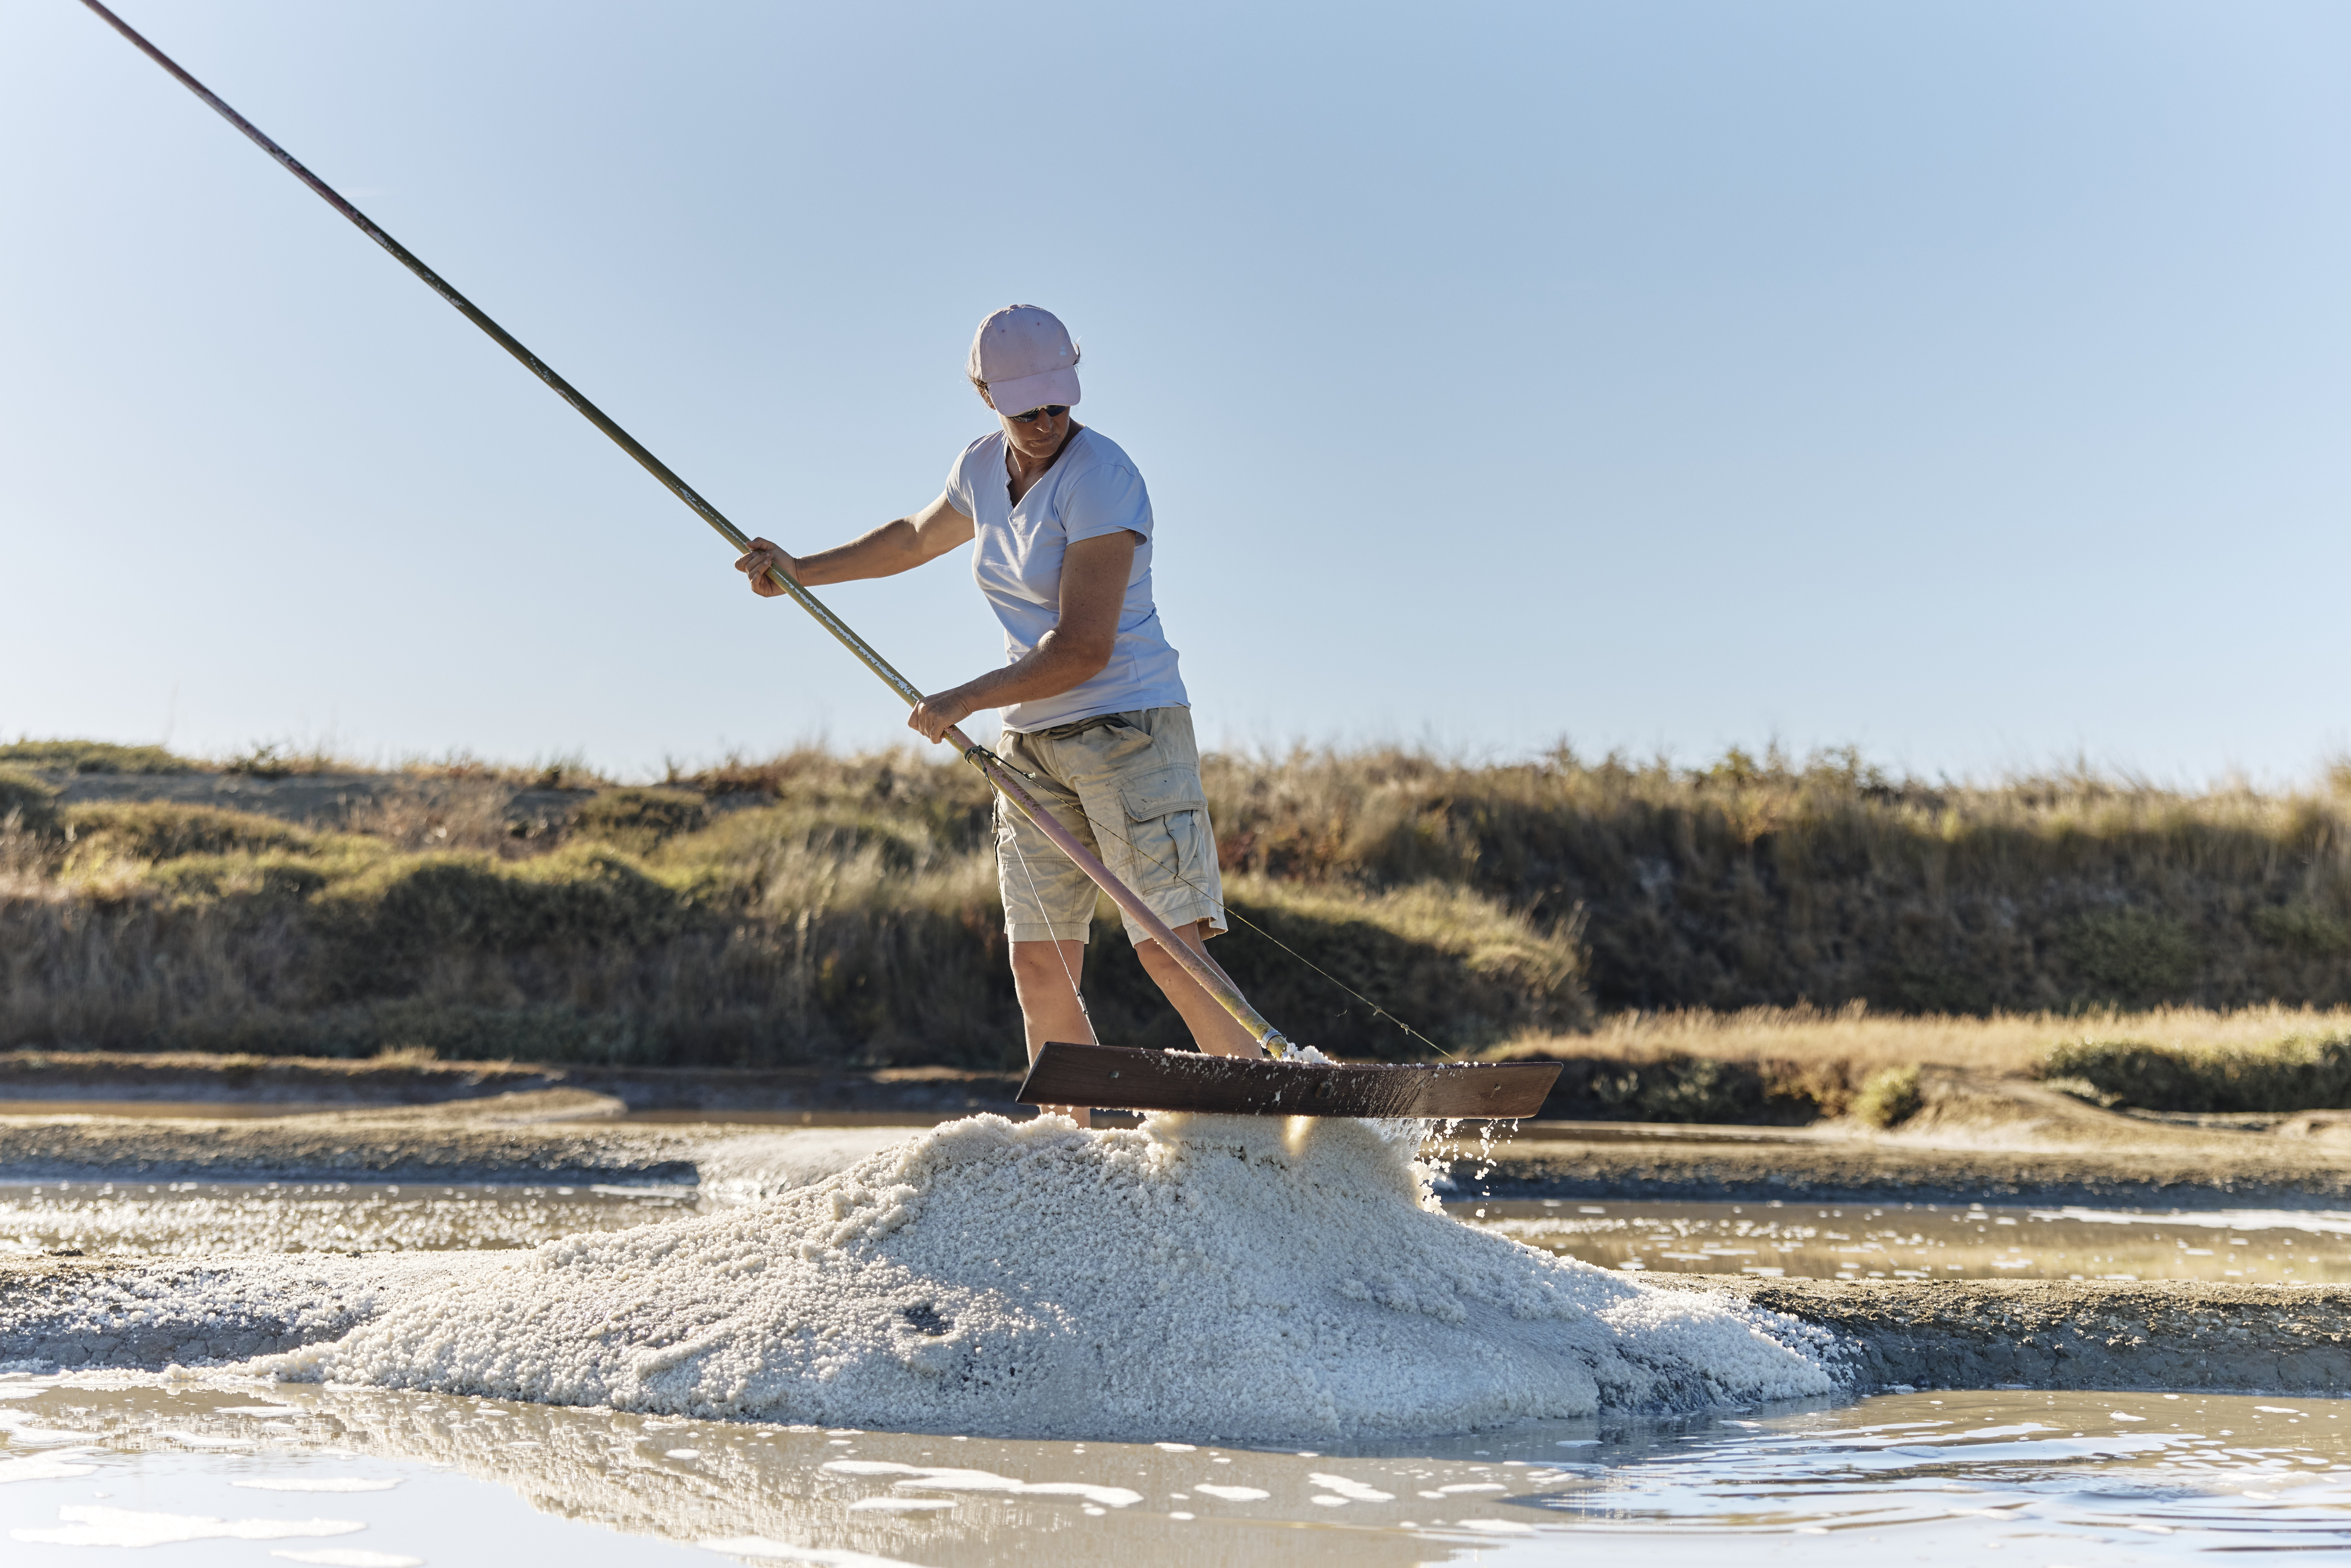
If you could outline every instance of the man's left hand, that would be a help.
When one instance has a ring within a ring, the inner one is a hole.
[[[907,726],[935,744],[943,740],[946,731],[977,710],[977,706],[958,690],[926,697],[912,709]]]

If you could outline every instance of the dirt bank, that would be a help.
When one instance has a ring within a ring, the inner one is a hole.
[[[2351,1145],[2323,1115],[2234,1127],[2151,1118],[2102,1109],[2033,1083],[1944,1070],[1926,1075],[1926,1105],[1894,1133],[1834,1122],[1800,1129],[1534,1124],[1498,1148],[1490,1161],[1461,1158],[1450,1166],[1456,1192],[1509,1198],[1546,1197],[1695,1201],[1811,1200],[1874,1203],[2069,1203],[2140,1207],[2245,1206],[2299,1207],[2351,1207]]]
[[[240,1053],[19,1051],[0,1052],[0,1103],[45,1101],[234,1102],[242,1104],[436,1104],[509,1092],[565,1088],[613,1096],[632,1111],[697,1110],[850,1111],[941,1114],[1013,1111],[1019,1075],[939,1068],[759,1070],[566,1067],[507,1061],[442,1061],[412,1053],[354,1059],[279,1057]]]
[[[99,1179],[119,1182],[325,1180],[394,1182],[695,1183],[697,1157],[716,1141],[711,1129],[608,1126],[625,1109],[618,1101],[571,1090],[540,1090],[438,1106],[363,1109],[253,1120],[215,1120],[89,1115],[0,1116],[0,1180]]]
[[[1859,1386],[1990,1387],[2005,1384],[2074,1389],[2147,1388],[2351,1394],[2351,1289],[2333,1286],[2249,1286],[2214,1282],[1748,1281],[1652,1275],[1651,1282],[1729,1294],[1834,1331],[1845,1353],[1843,1374]]]
[[[507,824],[542,829],[565,822],[596,792],[589,789],[531,788],[494,780],[433,779],[395,773],[303,773],[272,778],[248,773],[198,771],[173,774],[82,773],[42,769],[35,774],[57,792],[59,804],[157,801],[256,813],[297,824],[339,830],[391,798],[415,798],[432,804],[460,793],[487,797],[488,810]]]
[[[1568,1197],[1690,1201],[1814,1200],[1854,1203],[2066,1204],[2137,1207],[2351,1207],[2351,1174],[2332,1153],[2319,1159],[2293,1150],[2252,1151],[2228,1159],[2201,1152],[1943,1150],[1858,1138],[1780,1144],[1688,1139],[1630,1143],[1517,1142],[1499,1148],[1491,1162],[1465,1157],[1449,1162],[1449,1196],[1512,1198]]]

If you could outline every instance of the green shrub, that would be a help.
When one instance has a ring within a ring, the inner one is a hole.
[[[2264,906],[2252,915],[2252,928],[2266,941],[2318,956],[2331,956],[2351,954],[2351,920],[2330,915],[2307,905]]]
[[[1885,1130],[1897,1125],[1917,1113],[1923,1103],[1919,1068],[1914,1065],[1882,1070],[1867,1078],[1851,1102],[1850,1113],[1858,1121]]]
[[[708,814],[701,796],[681,789],[625,788],[603,791],[584,804],[574,818],[573,831],[578,836],[608,843],[637,856],[646,855],[672,838],[698,831],[706,824]]]
[[[2085,999],[2142,1008],[2192,990],[2199,959],[2194,940],[2181,921],[2135,909],[2098,911],[2080,917],[2065,933],[2062,943],[2065,957],[2081,979]]]
[[[2351,1035],[2327,1038],[2290,1038],[2260,1047],[2193,1050],[2141,1042],[2086,1040],[2053,1047],[2042,1067],[2043,1080],[2081,1080],[2108,1103],[2156,1111],[2203,1113],[2280,1113],[2351,1107]]]
[[[1227,867],[1311,884],[1368,889],[1432,874],[1457,881],[1547,928],[1580,917],[1593,999],[1604,1010],[1866,1003],[1887,1011],[2058,1011],[2104,1000],[2233,1008],[2280,1000],[2326,1006],[2351,1002],[2351,966],[2309,962],[2310,948],[2262,938],[2250,912],[2279,904],[2351,913],[2351,794],[2220,789],[2190,795],[2074,774],[1969,785],[1886,778],[1850,756],[1735,756],[1698,769],[1616,756],[1584,760],[1563,749],[1525,765],[1468,766],[1400,750],[1207,758],[1203,770]]]
[[[268,904],[298,903],[313,897],[329,884],[330,873],[308,858],[278,852],[260,854],[194,854],[174,857],[151,868],[142,883],[169,899],[184,902],[253,901]]]
[[[1556,1038],[1538,1049],[1510,1048],[1488,1054],[1488,1060],[1558,1061],[1562,1071],[1541,1114],[1554,1118],[1673,1124],[1804,1124],[1844,1111],[1852,1096],[1843,1063],[1780,1059],[1727,1060],[1674,1051],[1642,1060],[1575,1053],[1572,1045]]]
[[[320,978],[324,994],[340,998],[394,994],[416,985],[443,959],[468,961],[535,956],[541,964],[592,965],[611,953],[656,949],[686,928],[691,912],[686,900],[632,860],[608,849],[583,846],[532,861],[507,863],[486,855],[453,853],[404,856],[380,862],[333,885],[313,902],[315,927],[332,956]]]
[[[1708,1058],[1676,1057],[1629,1066],[1619,1071],[1594,1073],[1586,1093],[1604,1118],[1667,1123],[1703,1124],[1745,1123],[1758,1119],[1769,1095],[1763,1075],[1754,1064],[1725,1062]]]
[[[1450,1052],[1480,1050],[1518,1033],[1588,1028],[1593,1014],[1581,980],[1581,956],[1571,932],[1540,932],[1522,917],[1468,890],[1425,883],[1365,898],[1246,876],[1227,879],[1230,908],[1264,929],[1264,935],[1237,921],[1212,951],[1259,1010],[1293,1039],[1340,1053],[1399,1061],[1425,1060],[1431,1051],[1377,1011],[1392,1013]],[[1189,1039],[1174,1018],[1156,1007],[1155,987],[1134,991],[1139,1035],[1122,1043],[1175,1046]],[[1102,949],[1105,926],[1096,926],[1096,951]],[[1275,939],[1295,950],[1298,958],[1280,951]],[[1336,981],[1369,998],[1355,1000]],[[1121,934],[1113,950],[1128,946]]]
[[[76,846],[76,865],[88,865],[100,859],[126,859],[157,863],[183,856],[267,852],[308,853],[317,850],[319,837],[271,817],[211,807],[156,802],[110,802],[70,806],[63,815]]]
[[[323,745],[290,742],[257,742],[220,763],[220,771],[266,779],[338,773],[365,772],[365,765],[336,755]]]
[[[0,763],[80,774],[183,774],[197,771],[196,765],[157,746],[129,746],[89,740],[60,739],[37,741],[26,740],[0,746]]]
[[[0,768],[0,831],[16,831],[41,838],[52,837],[58,831],[58,821],[55,804],[55,791],[32,775],[16,768]]]

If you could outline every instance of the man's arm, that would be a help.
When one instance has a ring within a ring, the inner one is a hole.
[[[976,711],[1050,697],[1070,690],[1100,674],[1111,660],[1139,535],[1122,529],[1069,545],[1062,562],[1059,622],[1025,657],[949,691],[925,698],[911,714],[908,726],[935,743],[946,729]]]
[[[974,520],[956,510],[944,493],[918,513],[883,524],[852,542],[804,558],[794,558],[764,538],[753,539],[751,549],[736,562],[736,569],[748,574],[753,591],[763,597],[776,597],[787,591],[768,579],[770,566],[806,587],[895,575],[921,565],[969,540],[975,535]]]

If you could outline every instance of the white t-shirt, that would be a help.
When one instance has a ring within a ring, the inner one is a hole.
[[[977,525],[972,575],[1004,628],[1008,664],[1028,654],[1059,622],[1061,566],[1069,544],[1125,529],[1139,535],[1111,661],[1100,674],[1054,697],[1010,705],[999,714],[1005,728],[1023,732],[1050,728],[1092,716],[1189,704],[1177,670],[1177,653],[1165,638],[1153,599],[1151,575],[1153,516],[1144,480],[1122,448],[1089,427],[1073,434],[1050,469],[1013,506],[1002,432],[972,442],[951,467],[945,490],[949,502]]]

